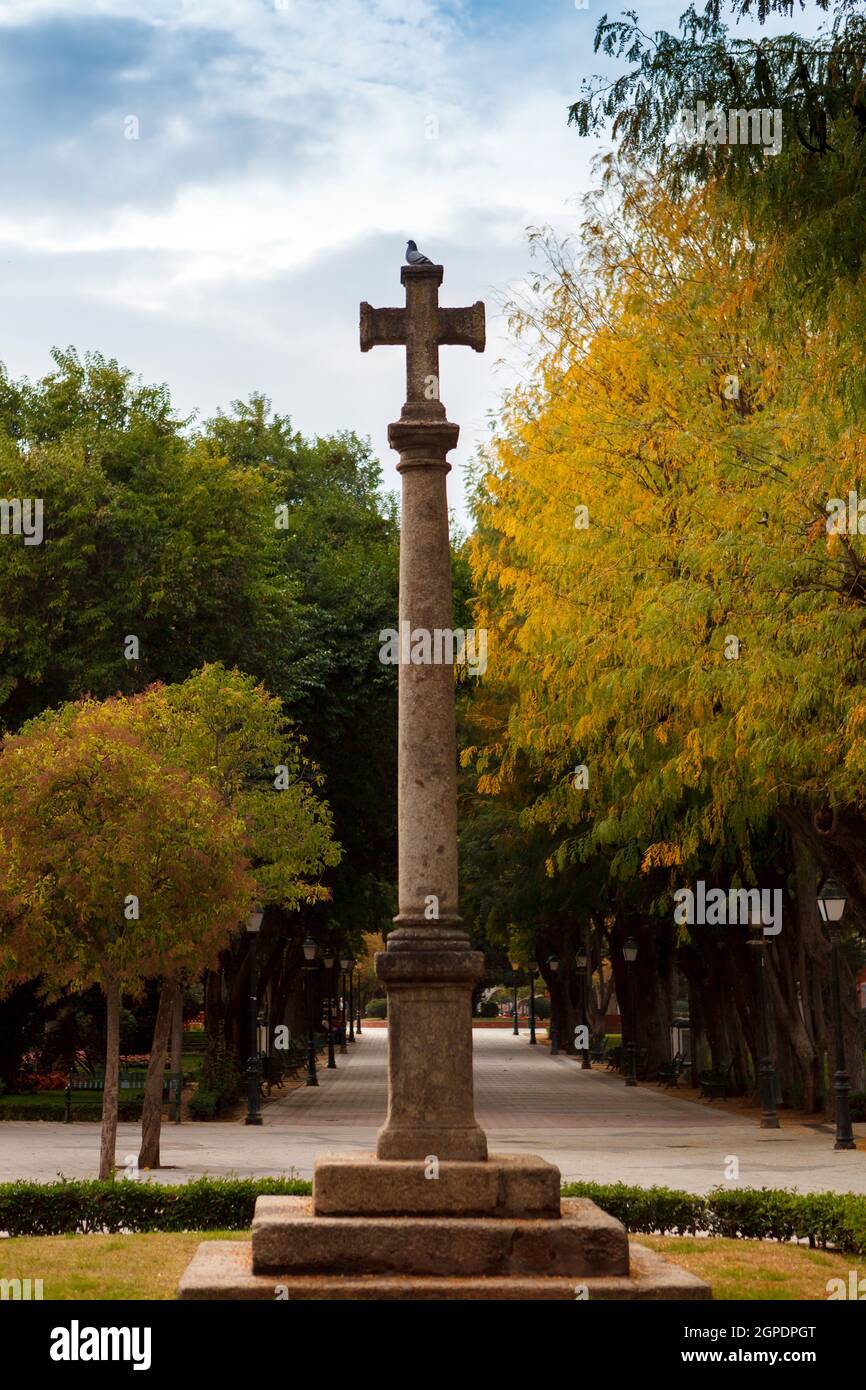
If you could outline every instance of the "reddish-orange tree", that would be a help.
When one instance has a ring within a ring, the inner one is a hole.
[[[99,1177],[113,1176],[116,1144],[120,998],[123,991],[137,991],[148,976],[197,971],[213,961],[249,908],[256,887],[248,869],[243,825],[207,781],[165,760],[148,739],[147,696],[129,699],[85,700],[44,714],[4,742],[0,754],[0,989],[39,974],[47,991],[98,984],[106,995],[107,1039]]]

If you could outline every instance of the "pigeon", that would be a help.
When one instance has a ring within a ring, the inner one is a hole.
[[[428,264],[432,264],[431,259],[418,251],[415,241],[408,240],[405,260],[411,266],[415,266]]]

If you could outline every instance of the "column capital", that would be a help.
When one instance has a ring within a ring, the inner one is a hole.
[[[422,280],[433,280],[437,286],[442,284],[444,273],[444,267],[440,264],[430,263],[432,264],[406,265],[401,265],[401,284],[405,285]]]
[[[400,460],[396,467],[399,472],[411,467],[438,467],[448,472],[451,466],[446,457],[447,453],[456,446],[459,436],[459,426],[445,419],[402,418],[388,425],[388,441],[390,446],[400,454]]]

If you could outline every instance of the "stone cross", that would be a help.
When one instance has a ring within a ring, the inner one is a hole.
[[[471,993],[484,968],[483,955],[471,950],[458,912],[457,819],[457,767],[453,663],[440,660],[440,664],[400,661],[398,678],[398,916],[375,968],[388,993],[389,1107],[377,1144],[378,1159],[485,1160],[487,1139],[474,1118],[472,1067]],[[399,603],[400,633],[423,631],[431,635],[452,631],[452,600],[446,476],[450,468],[446,455],[457,443],[460,428],[447,420],[439,395],[439,345],[465,345],[482,352],[485,345],[484,304],[450,310],[437,304],[444,268],[433,265],[401,268],[407,307],[379,309],[361,304],[361,351],[387,344],[407,347],[407,398],[399,419],[388,427],[389,444],[399,452],[402,490]]]
[[[422,406],[421,416],[445,418],[445,411],[439,399],[439,372],[438,349],[440,345],[462,345],[483,353],[485,346],[485,309],[482,301],[465,308],[445,308],[438,305],[438,288],[443,278],[443,267],[435,265],[402,268],[401,280],[406,290],[406,307],[375,309],[364,301],[360,307],[360,338],[362,352],[381,345],[406,346],[407,397],[402,416],[407,419],[407,407]],[[426,409],[431,401],[439,407],[431,411]],[[411,419],[418,413],[413,409],[408,412]]]

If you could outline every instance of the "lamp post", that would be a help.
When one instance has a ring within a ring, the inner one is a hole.
[[[357,972],[357,1009],[356,1032],[359,1037],[362,1032],[362,1008],[361,987],[362,979],[360,965]]]
[[[318,947],[314,939],[309,935],[303,943],[303,951],[305,959],[304,967],[306,978],[308,1022],[308,1051],[307,1074],[305,1081],[306,1086],[318,1086],[316,1067],[313,1006],[313,991],[312,976],[315,969],[315,964]]]
[[[333,1036],[333,969],[335,958],[333,951],[328,947],[323,954],[323,964],[327,972],[326,980],[327,992],[327,1025],[328,1033],[327,1044],[328,1052],[327,1069],[336,1069]]]
[[[556,1005],[558,1001],[554,996],[556,992],[551,988],[550,1009],[549,1042],[549,1052],[552,1057],[558,1055],[558,1026],[556,1018]],[[547,959],[547,964],[555,980],[560,967],[560,959],[554,952]]]
[[[518,1009],[518,966],[516,962],[510,961],[513,980],[513,1025],[512,1032],[515,1037],[519,1036]]]
[[[818,906],[821,917],[828,928],[831,946],[832,990],[836,1060],[836,1067],[834,1081],[836,1120],[835,1150],[855,1150],[856,1146],[852,1128],[849,1101],[850,1079],[846,1064],[842,1015],[838,941],[840,924],[847,904],[847,897],[844,889],[836,880],[829,878],[818,893]]]
[[[355,1041],[354,1020],[354,971],[355,963],[354,958],[350,956],[348,968],[349,988],[349,1040],[353,1045]]]
[[[589,1040],[588,1013],[586,997],[586,970],[588,959],[586,948],[582,944],[576,952],[575,963],[580,979],[580,988],[582,1023],[586,1030],[587,1046],[582,1050],[581,1069],[591,1069],[591,1062],[589,1050]]]
[[[261,1106],[261,1058],[258,1049],[257,1010],[257,944],[264,914],[260,905],[256,904],[251,910],[245,927],[250,937],[250,1049],[247,1069],[248,1095],[248,1110],[245,1120],[246,1125],[262,1125]]]
[[[530,965],[529,969],[530,989],[530,1013],[529,1017],[530,1025],[530,1034],[529,1043],[535,1046],[537,1042],[536,1033],[535,998],[534,985],[538,972]]]
[[[780,1128],[776,1107],[776,1078],[770,1047],[765,975],[765,954],[767,945],[760,911],[751,911],[749,921],[753,936],[748,944],[758,951],[757,975],[760,1035],[759,1088],[761,1103],[761,1115],[760,1128],[765,1129],[776,1129]]]
[[[630,934],[623,946],[623,955],[626,965],[628,983],[630,1020],[629,1039],[627,1046],[627,1064],[626,1085],[633,1087],[637,1086],[636,1069],[636,1009],[634,983],[634,964],[637,956],[638,948],[635,938]]]
[[[346,976],[350,967],[351,959],[347,954],[343,954],[340,959],[341,973],[341,1007],[342,1033],[339,1051],[342,1055],[348,1053],[348,1025],[346,1004],[347,1000],[347,989]]]

